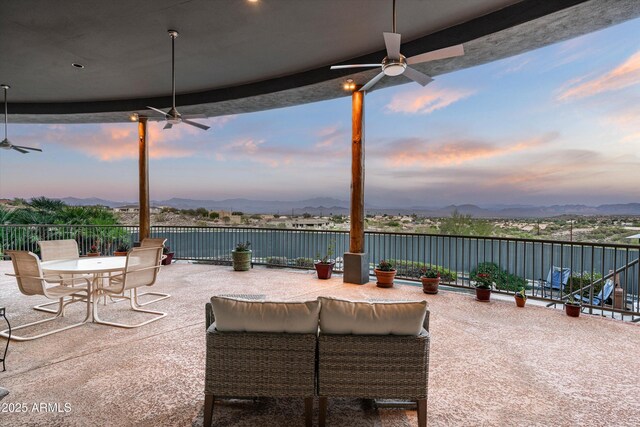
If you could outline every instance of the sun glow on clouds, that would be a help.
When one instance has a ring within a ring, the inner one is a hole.
[[[109,124],[94,126],[84,126],[80,127],[57,125],[48,126],[50,131],[46,135],[47,142],[61,145],[102,161],[116,161],[138,157],[138,135],[137,124],[126,123],[128,124]],[[201,130],[185,125],[174,126],[171,130],[162,130],[163,122],[149,122],[148,129],[149,156],[154,159],[169,158],[177,158],[193,156],[202,149],[202,141],[205,136]],[[210,119],[206,122],[214,129],[219,129],[237,116],[225,116]]]
[[[517,140],[513,142],[509,142],[498,145],[479,140],[467,139],[453,139],[441,141],[434,141],[425,139],[413,138],[393,142],[393,152],[391,160],[394,167],[407,167],[417,165],[421,165],[425,167],[433,167],[459,165],[472,160],[487,159],[541,147],[558,138],[558,133],[553,132],[537,137]]]
[[[448,106],[458,101],[473,95],[477,91],[473,90],[460,88],[457,89],[440,87],[436,83],[417,90],[413,87],[409,90],[402,91],[394,96],[386,107],[388,111],[396,113],[423,114],[428,114]]]
[[[561,89],[557,99],[563,101],[588,97],[606,92],[618,90],[640,83],[640,51],[634,54],[624,62],[608,72],[598,77],[589,79],[585,77],[573,80],[569,82]]]

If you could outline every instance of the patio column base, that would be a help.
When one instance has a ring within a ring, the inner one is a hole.
[[[364,253],[356,253],[346,252],[344,255],[344,265],[343,282],[362,285],[369,282],[369,263],[368,254]]]

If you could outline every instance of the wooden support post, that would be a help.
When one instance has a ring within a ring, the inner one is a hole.
[[[365,158],[364,141],[364,92],[356,90],[352,93],[352,162],[351,185],[350,232],[350,252],[355,253],[364,253],[364,179],[365,167],[364,162]]]
[[[139,159],[139,239],[140,243],[144,239],[150,237],[150,216],[149,193],[148,153],[148,145],[147,118],[140,116],[138,119],[138,137]]]
[[[357,86],[352,95],[352,166],[350,212],[350,233],[349,252],[344,254],[344,269],[343,281],[349,283],[364,284],[369,282],[369,264],[367,255],[365,251],[364,219],[365,215],[364,206],[365,151],[364,146],[364,92],[359,91]]]

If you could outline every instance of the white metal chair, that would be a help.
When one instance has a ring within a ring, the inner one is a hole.
[[[80,326],[89,320],[91,313],[90,296],[91,288],[91,282],[85,278],[71,279],[75,281],[83,281],[87,283],[72,287],[62,285],[63,279],[58,276],[44,276],[41,267],[39,258],[33,253],[25,251],[6,251],[11,258],[15,274],[7,274],[16,278],[20,291],[26,295],[41,295],[54,300],[58,300],[59,307],[54,317],[26,324],[12,328],[12,331],[52,321],[64,316],[64,310],[67,305],[79,298],[87,302],[87,313],[85,319],[81,322],[66,326],[55,330],[29,337],[17,336],[12,333],[10,339],[18,341],[28,341]],[[0,332],[0,336],[9,338],[8,329]],[[71,301],[65,301],[65,297],[72,297]]]
[[[165,317],[167,313],[142,309],[137,300],[137,288],[145,286],[151,286],[155,283],[161,263],[162,247],[151,247],[149,248],[133,248],[128,254],[124,272],[110,277],[109,285],[96,289],[97,294],[93,301],[94,307],[94,321],[97,323],[126,328],[134,328],[142,326]],[[97,302],[99,294],[106,295],[116,295],[121,294],[129,289],[131,293],[130,303],[133,311],[157,315],[151,319],[134,325],[106,321],[99,319],[98,306]]]
[[[154,295],[159,297],[143,303],[136,302],[140,307],[148,305],[171,297],[171,295],[169,294],[157,292],[144,292],[136,295],[136,299],[145,295]],[[166,238],[146,238],[142,240],[141,245],[142,248],[157,247],[163,248],[167,240]],[[162,255],[163,259],[166,255]]]
[[[43,261],[48,261],[74,259],[79,259],[79,250],[77,242],[72,239],[66,239],[64,240],[55,240],[39,241],[37,242],[40,249],[40,259]],[[90,278],[89,276],[68,274],[62,274],[58,276],[61,277],[64,285],[73,286],[77,278]],[[45,308],[58,303],[59,302],[49,302],[43,304],[37,305],[32,308],[35,310],[52,313],[57,313],[58,309]]]

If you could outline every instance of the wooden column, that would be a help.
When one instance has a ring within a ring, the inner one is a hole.
[[[150,216],[149,193],[148,155],[148,145],[147,122],[147,118],[140,116],[138,120],[138,137],[139,159],[139,242],[144,239],[150,237]]]
[[[352,93],[352,166],[351,177],[350,244],[349,252],[353,253],[364,253],[364,177],[365,173],[364,126],[364,92],[356,90]]]

